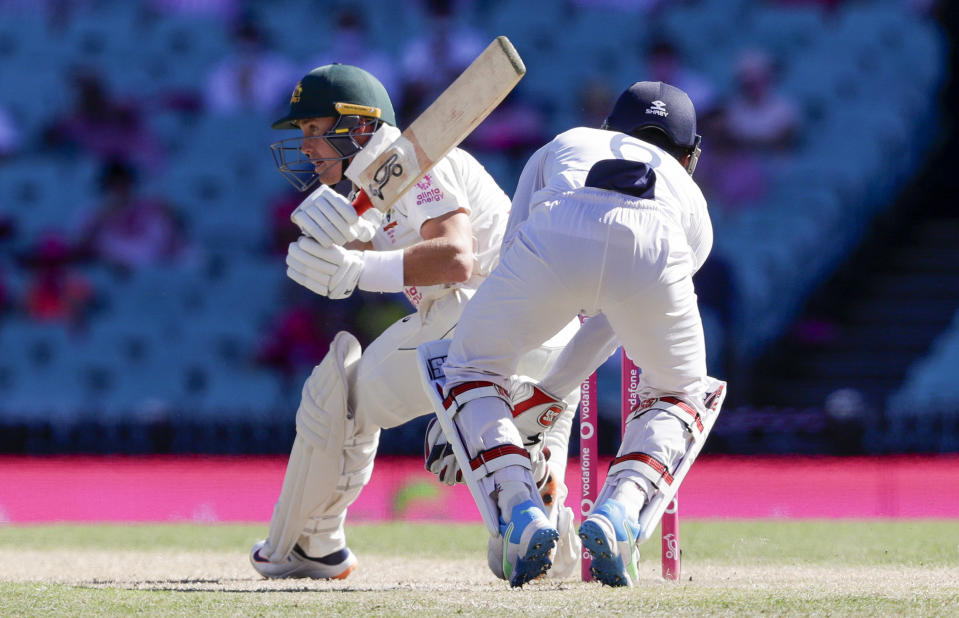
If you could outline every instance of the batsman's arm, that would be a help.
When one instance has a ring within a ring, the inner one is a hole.
[[[472,234],[472,226],[468,214],[463,210],[455,210],[424,222],[420,229],[420,235],[424,240],[405,249],[404,254],[404,284],[419,286],[464,282],[471,277],[474,260]]]
[[[426,286],[464,282],[471,277],[474,258],[472,247],[472,227],[468,216],[463,210],[456,210],[426,221],[421,227],[420,233],[424,240],[404,249],[386,250],[375,250],[371,242],[354,241],[345,245],[345,253],[356,257],[361,264],[357,274],[357,287],[362,290],[380,292],[397,292],[408,286]]]

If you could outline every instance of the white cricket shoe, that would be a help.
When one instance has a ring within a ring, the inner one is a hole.
[[[315,558],[307,556],[299,546],[295,545],[290,554],[281,562],[271,562],[260,554],[266,543],[264,539],[253,546],[250,553],[250,560],[254,569],[264,577],[270,579],[299,578],[326,579],[345,579],[356,567],[357,559],[348,547],[323,557]]]
[[[514,507],[509,521],[500,525],[501,535],[491,540],[488,558],[491,569],[498,577],[508,580],[513,587],[521,586],[528,582],[545,574],[552,567],[551,555],[559,535],[542,510],[531,499]]]
[[[581,524],[579,534],[583,545],[591,553],[591,574],[604,584],[611,586],[633,586],[638,578],[638,564],[639,553],[636,542],[639,532],[639,524],[627,517],[624,505],[618,501],[610,499],[605,501]]]

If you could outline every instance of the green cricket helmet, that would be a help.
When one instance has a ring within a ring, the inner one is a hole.
[[[302,78],[291,94],[289,112],[271,124],[273,129],[298,129],[298,121],[321,117],[335,117],[334,125],[319,139],[324,139],[339,156],[312,160],[302,152],[303,136],[280,140],[270,145],[274,160],[280,172],[301,192],[313,187],[319,179],[314,166],[324,160],[329,165],[348,160],[362,148],[356,137],[374,132],[383,122],[396,126],[394,110],[386,89],[372,74],[358,67],[335,63],[315,68]]]

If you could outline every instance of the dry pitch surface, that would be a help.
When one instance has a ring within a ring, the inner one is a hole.
[[[658,579],[658,555],[652,541],[642,564],[643,582],[634,589],[611,589],[592,582],[541,580],[514,591],[486,570],[482,527],[356,526],[350,539],[360,558],[359,570],[342,583],[301,580],[269,581],[260,579],[247,562],[245,550],[263,531],[258,527],[226,526],[0,528],[0,593],[8,615],[82,614],[87,615],[415,615],[540,615],[544,616],[629,615],[959,615],[959,522],[894,522],[848,523],[688,522],[683,525],[684,559],[682,582],[669,584]]]

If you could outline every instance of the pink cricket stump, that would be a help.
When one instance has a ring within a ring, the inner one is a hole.
[[[597,467],[598,459],[597,375],[595,371],[581,386],[580,417],[580,455],[582,494],[580,507],[581,519],[585,520],[593,509],[602,484]],[[680,566],[678,494],[668,506],[661,521],[662,545],[662,575],[665,580],[679,580]],[[621,433],[625,434],[626,419],[637,404],[640,369],[630,360],[623,349],[621,356]],[[582,549],[581,571],[582,581],[592,581],[590,569],[591,563],[588,550]]]
[[[678,493],[667,507],[661,520],[662,542],[662,577],[669,581],[679,581],[681,564],[680,559],[679,534]]]
[[[621,435],[625,434],[626,419],[637,404],[638,394],[637,395],[640,370],[626,354],[624,348],[621,352]]]
[[[584,520],[592,512],[600,487],[600,483],[597,475],[598,459],[597,410],[596,403],[597,375],[595,371],[581,386],[580,417],[579,415],[580,441],[581,489],[582,495],[580,506],[581,519]],[[583,581],[590,581],[592,577],[590,571],[591,562],[588,551],[583,547],[581,561],[581,573]]]
[[[674,581],[679,580],[680,570],[678,500],[678,493],[667,507],[661,521],[662,549],[662,575],[664,579]],[[637,404],[640,368],[627,356],[624,348],[621,353],[621,400],[622,434],[625,435],[625,427],[627,418]]]

